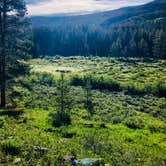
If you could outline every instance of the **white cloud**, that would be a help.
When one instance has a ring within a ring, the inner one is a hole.
[[[48,0],[50,1],[45,1],[40,3],[28,5],[28,10],[31,15],[39,15],[50,14],[69,13],[86,12],[103,11],[110,10],[120,8],[120,7],[136,5],[142,4],[153,0]]]

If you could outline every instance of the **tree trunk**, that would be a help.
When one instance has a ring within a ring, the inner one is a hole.
[[[0,75],[1,79],[0,79],[1,81],[1,107],[5,107],[6,103],[6,70],[5,72],[6,68],[6,36],[5,38],[6,34],[6,0],[3,1],[3,5],[2,9],[3,9],[1,16],[1,65],[0,63],[1,67],[1,77]]]

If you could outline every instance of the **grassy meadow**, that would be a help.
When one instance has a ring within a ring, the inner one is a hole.
[[[134,58],[120,58],[95,57],[89,58],[79,57],[52,57],[40,59],[33,59],[28,62],[31,66],[31,70],[30,74],[16,79],[12,90],[8,90],[8,108],[4,110],[0,109],[0,165],[6,165],[11,166],[15,165],[46,166],[60,166],[64,156],[74,156],[77,158],[101,158],[101,165],[107,164],[109,166],[166,166],[166,60],[162,60]],[[51,122],[50,114],[55,111],[58,111],[56,106],[57,84],[61,72],[65,72],[65,79],[70,86],[70,95],[72,99],[72,105],[70,110],[71,124],[66,126],[54,127]],[[90,113],[85,106],[86,95],[85,84],[87,77],[91,82],[91,88],[93,108],[93,113]],[[10,105],[11,101],[18,107],[14,107]]]

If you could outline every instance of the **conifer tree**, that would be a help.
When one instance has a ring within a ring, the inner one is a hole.
[[[85,91],[85,95],[86,99],[85,104],[86,109],[88,110],[90,114],[93,114],[94,112],[93,104],[92,99],[92,89],[91,82],[89,78],[87,78],[86,83]]]
[[[72,97],[70,93],[70,88],[68,84],[65,80],[64,76],[64,72],[61,72],[61,76],[57,84],[56,99],[56,104],[57,102],[56,106],[57,110],[58,111],[51,113],[52,122],[53,126],[58,127],[62,125],[66,125],[70,124],[70,116],[69,112],[71,108],[72,104]]]
[[[27,13],[25,2],[22,0],[1,0],[0,3],[0,78],[1,88],[0,86],[1,94],[1,107],[5,107],[6,103],[6,93],[7,79],[13,77],[17,75],[19,71],[23,72],[24,67],[20,60],[26,59],[29,58],[29,54],[27,53],[30,48],[31,44],[30,29],[29,19],[26,17]],[[20,71],[19,67],[23,68]]]

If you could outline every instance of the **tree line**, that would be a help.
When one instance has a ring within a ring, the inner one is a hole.
[[[143,57],[162,58],[166,58],[165,51],[166,53],[166,24],[165,19],[156,19],[158,20],[144,21],[140,21],[130,20],[120,23],[115,24],[108,27],[97,26],[91,25],[75,25],[74,27],[69,25],[67,26],[60,26],[52,28],[42,27],[38,27],[33,29],[34,39],[34,46],[32,50],[34,57],[44,56],[48,55],[49,56],[59,55],[68,56],[80,55],[85,56],[126,56]]]

